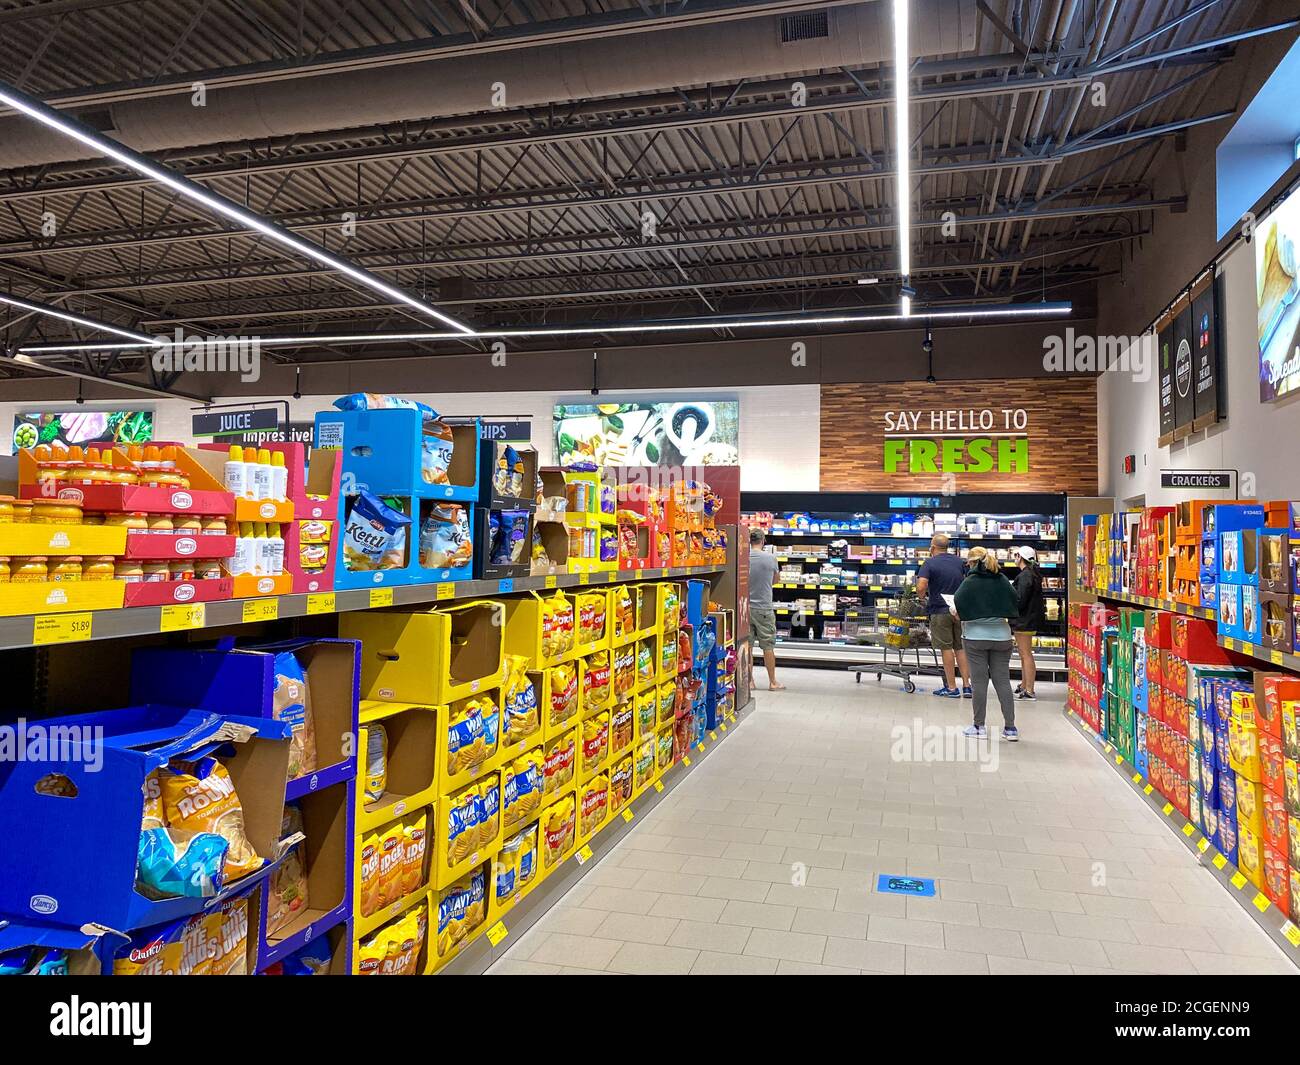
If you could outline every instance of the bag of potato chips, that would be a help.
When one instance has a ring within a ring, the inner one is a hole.
[[[308,886],[303,854],[304,846],[300,843],[294,845],[271,876],[268,893],[268,906],[266,918],[267,936],[273,935],[308,907]],[[286,802],[282,819],[281,840],[304,830],[300,808],[295,804]]]
[[[360,746],[364,756],[364,796],[367,803],[379,802],[386,790],[387,780],[388,738],[385,727],[377,722],[359,727]]]
[[[378,834],[379,844],[379,867],[378,874],[380,907],[390,905],[402,898],[401,891],[405,837],[403,823],[398,820],[381,829]]]
[[[186,830],[192,833],[209,832],[224,837],[229,844],[224,863],[224,873],[227,883],[262,868],[265,860],[259,856],[246,835],[242,807],[229,774],[224,765],[212,756],[192,762],[179,761],[172,764],[178,771],[165,771],[160,776],[164,817],[169,828]]]
[[[315,772],[317,768],[317,757],[314,722],[312,714],[310,690],[306,672],[293,652],[280,652],[273,656],[273,716],[275,720],[289,723],[292,729],[288,778],[292,780]]]
[[[360,882],[357,889],[361,916],[370,916],[380,908],[381,900],[379,876],[380,856],[380,843],[378,833],[370,832],[361,839]]]
[[[403,826],[404,843],[400,881],[400,897],[404,897],[418,890],[425,883],[424,863],[427,846],[427,813],[421,812],[406,819]]]
[[[503,693],[504,726],[503,730],[504,742],[509,745],[519,742],[537,731],[540,726],[540,719],[535,688],[528,674],[529,660],[524,656],[508,655],[506,659],[506,682]]]

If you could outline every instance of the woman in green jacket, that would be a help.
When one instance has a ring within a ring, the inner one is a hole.
[[[997,559],[982,547],[975,547],[967,555],[969,572],[954,597],[956,612],[962,623],[963,644],[968,661],[973,695],[974,724],[964,732],[968,736],[983,738],[987,735],[985,724],[988,683],[991,679],[999,701],[1004,721],[1002,737],[1012,743],[1019,739],[1014,718],[1014,700],[1010,679],[1010,661],[1013,644],[1010,620],[1019,617],[1019,606],[1013,586],[1000,571]]]

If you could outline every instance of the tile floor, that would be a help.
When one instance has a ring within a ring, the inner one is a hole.
[[[935,698],[927,681],[910,697],[893,680],[865,676],[860,686],[845,671],[782,670],[786,692],[759,692],[757,709],[495,964],[489,972],[526,974],[863,973],[1296,973],[1290,962],[1062,716],[1063,685],[1041,685],[1039,702],[1016,704],[1023,742],[985,747],[986,773],[977,760],[894,760],[892,729],[967,725],[970,702]],[[907,898],[874,891],[878,872],[936,878],[936,898]],[[921,732],[920,755],[939,746]]]

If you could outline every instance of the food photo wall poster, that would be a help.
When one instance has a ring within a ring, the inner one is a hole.
[[[1300,187],[1297,188],[1257,225],[1254,236],[1259,357],[1259,384],[1261,402],[1268,402],[1300,391],[1300,290],[1297,247],[1300,243]]]
[[[36,412],[15,414],[11,452],[41,444],[55,444],[63,446],[81,446],[146,443],[154,438],[154,412],[146,410],[124,411],[78,411],[60,413]]]
[[[735,400],[711,401],[686,401],[557,404],[554,409],[555,453],[559,465],[588,461],[610,466],[739,466],[739,402]]]

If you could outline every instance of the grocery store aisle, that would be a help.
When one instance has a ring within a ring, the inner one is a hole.
[[[928,726],[965,726],[971,703],[933,698],[929,681],[910,697],[890,678],[858,684],[844,671],[786,670],[784,693],[758,692],[758,708],[492,968],[492,973],[1113,973],[1295,973],[1295,969],[1188,851],[1061,715],[1064,686],[1043,684],[1038,703],[1017,703],[1022,742],[985,748],[986,772],[977,761],[920,760],[945,753]],[[936,898],[907,898],[874,891],[877,873],[936,878]],[[919,760],[892,760],[910,743]],[[911,741],[891,737],[896,725]]]

